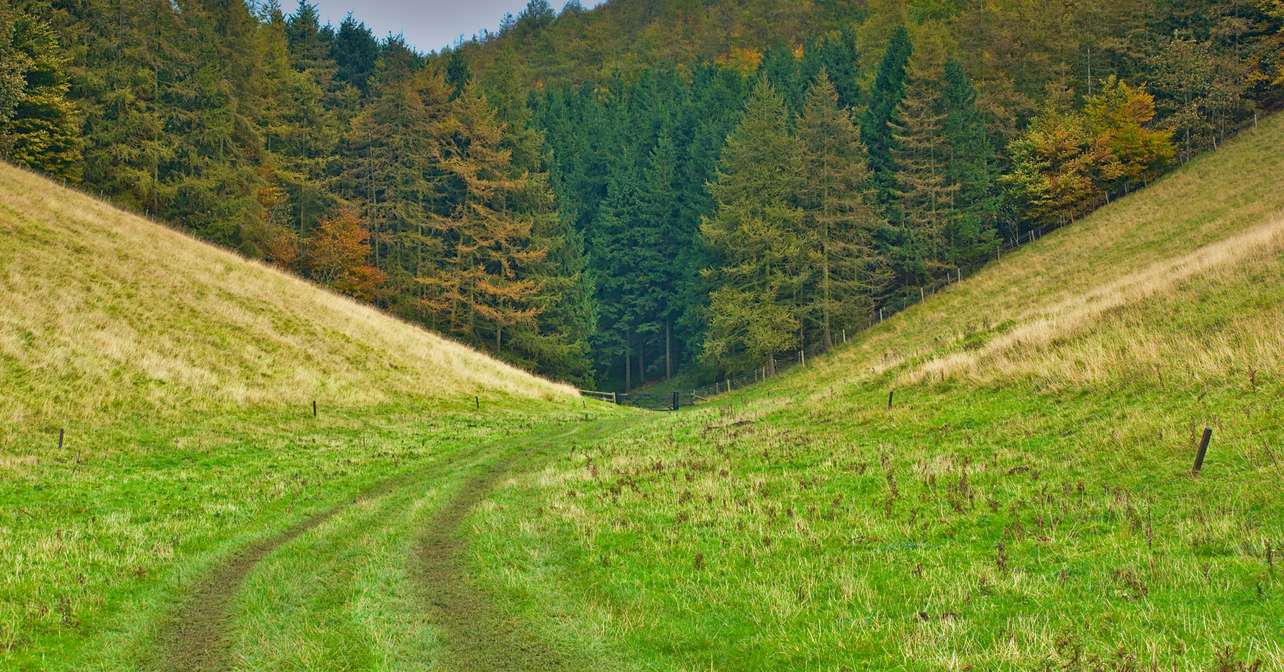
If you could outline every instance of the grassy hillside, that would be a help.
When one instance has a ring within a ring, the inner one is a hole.
[[[381,403],[410,396],[424,399],[469,396],[479,391],[549,399],[572,392],[329,292],[73,192],[55,188],[37,176],[0,165],[0,369],[19,391],[0,400],[0,416],[7,426],[52,426],[64,421],[90,422],[196,408],[299,407],[312,401],[343,406]]]
[[[474,567],[515,610],[543,624],[545,637],[600,656],[596,669],[1235,670],[1284,670],[1284,335],[1284,116],[1278,115],[1152,186],[1035,242],[798,371],[685,413],[669,414],[574,451],[542,469],[512,480],[475,517]],[[1208,460],[1199,476],[1190,474],[1198,437],[1206,425],[1214,430]]]
[[[588,418],[571,389],[535,377],[269,268],[245,260],[6,165],[0,165],[0,376],[6,392],[0,398],[0,669],[110,669],[171,668],[157,661],[173,615],[212,576],[223,576],[265,539],[322,538],[334,534],[351,541],[343,557],[369,568],[351,593],[333,592],[330,597],[392,596],[379,613],[397,623],[394,606],[416,612],[404,559],[416,525],[461,482],[469,465],[485,464],[493,456],[479,447]],[[424,660],[422,625],[403,631],[374,620],[345,634],[365,642],[377,635],[386,660],[399,660],[401,645]],[[348,528],[372,514],[392,530],[373,541]],[[275,555],[283,560],[319,557],[304,543]],[[240,592],[234,583],[212,600],[221,606]]]

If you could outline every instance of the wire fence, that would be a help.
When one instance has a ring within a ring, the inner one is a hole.
[[[833,337],[833,346],[829,347],[822,342],[793,351],[778,353],[762,366],[754,370],[728,374],[713,382],[693,389],[673,391],[668,393],[639,392],[608,392],[581,390],[582,396],[612,403],[657,411],[674,411],[701,403],[723,394],[765,381],[801,366],[806,366],[807,362],[845,344],[860,333],[919,303],[985,268],[992,261],[1001,259],[1004,253],[1034,242],[1060,226],[1046,226],[1019,232],[1014,238],[1003,238],[988,261],[950,270],[946,277],[929,284],[913,288],[901,301],[884,304],[875,309],[864,325],[854,330],[842,330]]]

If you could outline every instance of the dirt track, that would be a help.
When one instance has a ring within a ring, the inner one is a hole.
[[[231,605],[250,572],[264,557],[351,506],[452,469],[475,470],[432,518],[415,548],[412,574],[422,590],[431,622],[442,629],[449,653],[444,668],[469,672],[523,670],[553,671],[570,668],[569,657],[540,641],[523,624],[507,616],[471,580],[466,557],[467,544],[461,528],[469,513],[513,467],[522,455],[549,449],[583,430],[579,427],[555,435],[529,436],[474,448],[441,463],[379,482],[352,499],[305,518],[273,536],[252,543],[224,561],[199,582],[162,627],[154,668],[167,672],[214,672],[231,668]]]
[[[551,671],[568,669],[568,658],[537,638],[519,621],[505,616],[488,596],[471,582],[467,558],[467,541],[461,528],[471,510],[486,497],[498,481],[506,475],[517,458],[516,451],[510,450],[467,481],[461,490],[446,503],[429,525],[416,553],[415,577],[421,584],[427,600],[431,622],[443,628],[449,651],[446,669],[477,671],[506,671],[528,670]],[[534,443],[546,446],[567,436],[569,433]]]

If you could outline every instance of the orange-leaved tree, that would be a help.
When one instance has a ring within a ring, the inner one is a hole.
[[[314,279],[354,298],[365,301],[372,301],[377,297],[386,277],[381,271],[369,263],[369,231],[354,211],[348,208],[342,208],[333,215],[320,220],[309,240],[307,256],[309,270]]]

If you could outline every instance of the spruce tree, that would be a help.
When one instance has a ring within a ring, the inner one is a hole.
[[[341,23],[335,34],[331,49],[331,56],[336,65],[336,75],[337,79],[356,88],[363,96],[368,95],[370,81],[374,75],[377,61],[380,54],[379,42],[368,27],[349,13]]]
[[[874,248],[874,235],[883,221],[869,191],[869,176],[865,149],[859,138],[859,132],[842,106],[836,90],[823,68],[809,93],[807,103],[798,122],[798,135],[803,147],[804,177],[800,195],[807,226],[807,240],[819,271],[812,286],[808,287],[806,305],[810,317],[819,323],[821,341],[826,348],[833,347],[835,331],[859,328],[865,324],[872,312],[875,300],[889,280],[887,271]]]
[[[943,115],[942,131],[949,148],[944,169],[946,182],[954,187],[954,206],[956,216],[946,229],[947,260],[955,266],[962,267],[975,266],[992,256],[998,245],[997,222],[1000,200],[997,187],[999,163],[983,117],[976,103],[976,94],[966,73],[957,61],[951,59],[945,63],[941,106]]]
[[[902,26],[894,32],[879,67],[867,99],[867,106],[861,120],[861,137],[868,150],[872,180],[879,202],[892,214],[896,197],[896,187],[895,166],[892,155],[893,140],[890,122],[904,94],[907,77],[907,68],[912,49],[908,33]]]
[[[920,257],[922,268],[898,268],[903,282],[923,281],[919,271],[925,271],[929,276],[940,274],[949,268],[945,243],[946,229],[954,220],[954,198],[959,185],[947,182],[945,170],[949,149],[942,131],[944,115],[939,112],[936,82],[920,80],[911,85],[899,106],[892,122],[897,208],[899,218],[898,225],[908,233],[915,246],[914,253]]]
[[[704,358],[724,370],[774,366],[774,355],[799,347],[800,318],[796,303],[799,290],[806,285],[809,271],[803,232],[803,212],[795,205],[803,177],[801,145],[789,132],[787,104],[762,78],[750,96],[743,119],[727,141],[711,191],[716,203],[716,212],[701,223],[701,234],[714,254],[714,265],[703,273],[710,286],[709,325],[704,345]]]

